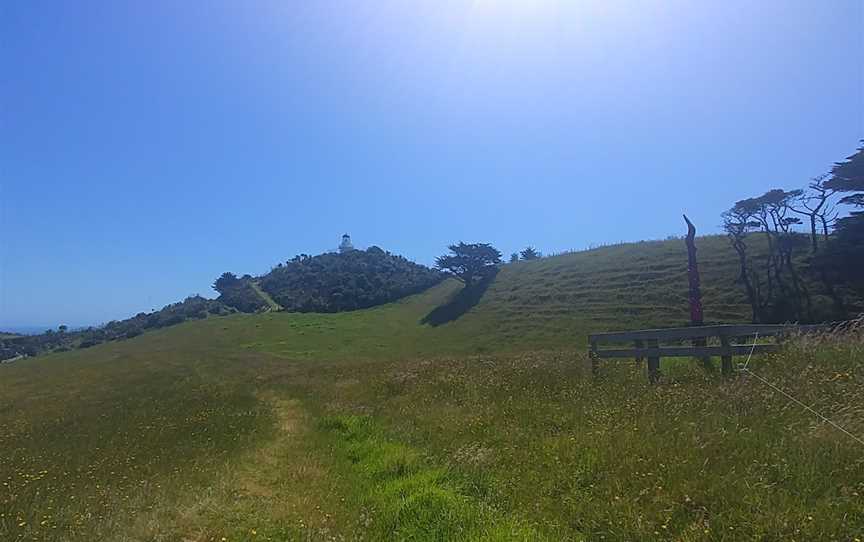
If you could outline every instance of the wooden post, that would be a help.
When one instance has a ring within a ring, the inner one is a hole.
[[[648,358],[648,378],[650,383],[654,384],[659,380],[660,372],[660,357],[653,354],[649,354]],[[648,348],[658,348],[660,343],[656,340],[650,340],[646,342]]]
[[[635,344],[635,348],[640,349],[644,348],[644,344],[642,340],[637,340],[633,343]],[[635,362],[639,365],[641,365],[644,360],[644,356],[638,356],[635,358]]]
[[[691,321],[691,325],[700,326],[704,323],[700,284],[700,280],[698,268],[697,251],[695,243],[696,228],[686,215],[682,215],[688,227],[688,233],[685,241],[688,252],[688,267],[689,297]]]
[[[726,376],[732,375],[733,371],[733,358],[730,352],[729,354],[725,354],[721,357],[722,361],[722,374]],[[720,340],[722,348],[728,348],[731,344],[728,335],[720,335]]]
[[[685,214],[683,217],[688,227],[688,231],[685,243],[688,251],[688,266],[689,300],[691,320],[691,325],[696,326],[702,326],[704,322],[700,283],[700,278],[698,269],[697,250],[695,243],[696,230],[695,226]],[[710,356],[702,356],[700,359],[706,371],[713,371],[714,368]],[[707,346],[707,338],[698,338],[693,341],[693,345],[697,347],[702,347]]]
[[[599,366],[597,352],[597,347],[596,342],[590,342],[589,356],[591,364],[591,369],[592,377],[596,378],[599,373]]]

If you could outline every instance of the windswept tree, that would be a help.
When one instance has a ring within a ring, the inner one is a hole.
[[[761,311],[763,307],[762,302],[758,295],[751,276],[751,264],[748,258],[748,252],[747,237],[750,232],[756,230],[760,227],[760,223],[754,219],[755,207],[748,203],[752,200],[743,200],[738,202],[730,209],[723,213],[723,228],[738,256],[739,264],[739,271],[738,280],[744,286],[752,312],[752,320],[755,324],[760,321]]]
[[[850,194],[843,197],[840,201],[841,204],[847,204],[860,208],[864,207],[864,139],[861,145],[854,154],[850,156],[843,162],[835,164],[831,173],[832,177],[825,184],[826,187],[835,191]],[[861,212],[852,212],[860,216]]]
[[[854,206],[855,210],[851,211],[849,216],[841,218],[837,221],[834,234],[822,259],[830,265],[840,280],[859,291],[864,292],[864,252],[864,211],[858,209],[864,208],[864,144],[843,162],[836,164],[832,170],[832,178],[825,183],[828,188],[846,194],[838,203]]]
[[[810,296],[805,283],[801,279],[793,261],[793,253],[802,240],[793,230],[795,225],[801,224],[800,218],[793,216],[792,205],[802,194],[803,190],[791,190],[773,189],[758,197],[738,201],[724,216],[724,228],[739,257],[741,269],[739,277],[746,290],[753,312],[753,319],[757,321],[767,318],[774,320],[783,319],[805,320],[810,318]],[[763,233],[767,242],[768,250],[762,268],[758,267],[747,254],[746,238],[748,233],[757,231]],[[772,314],[765,314],[770,307]]]
[[[436,267],[441,270],[449,272],[464,283],[468,287],[492,275],[497,267],[501,262],[501,253],[488,243],[460,243],[448,246],[450,253],[436,258]]]
[[[533,247],[529,246],[520,252],[521,259],[526,261],[535,260],[539,259],[541,256],[540,252]]]
[[[812,179],[807,191],[804,191],[790,207],[792,211],[807,218],[809,222],[811,243],[811,252],[816,253],[819,247],[819,235],[818,230],[820,225],[823,240],[827,242],[829,234],[829,229],[837,217],[837,213],[831,201],[832,196],[837,193],[837,189],[831,188],[828,174],[823,174]]]

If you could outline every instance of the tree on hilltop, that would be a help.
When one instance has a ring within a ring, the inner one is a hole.
[[[535,249],[531,246],[529,246],[520,252],[521,259],[525,261],[536,260],[540,258],[541,256],[540,252]]]
[[[436,267],[441,270],[450,272],[467,286],[471,286],[477,281],[490,276],[501,262],[501,252],[487,243],[460,243],[449,246],[450,254],[446,254],[436,258]]]

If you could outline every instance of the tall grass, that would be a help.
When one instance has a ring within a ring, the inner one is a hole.
[[[680,367],[662,386],[648,386],[640,369],[627,362],[612,369],[599,382],[586,378],[573,355],[524,355],[420,361],[339,369],[339,395],[329,395],[315,377],[303,382],[328,412],[361,412],[375,420],[392,440],[426,452],[427,462],[447,471],[467,493],[498,510],[529,518],[540,531],[561,539],[652,540],[727,540],[756,539],[801,540],[852,540],[864,532],[864,464],[861,445],[746,373],[729,380]],[[781,354],[751,361],[750,369],[857,435],[864,435],[864,373],[860,361],[862,338],[859,330],[829,336],[800,338]],[[327,369],[319,377],[336,378]]]
[[[781,354],[753,359],[746,372],[727,380],[688,363],[665,364],[663,384],[650,387],[640,367],[629,361],[607,364],[598,380],[590,378],[583,346],[588,331],[681,324],[686,315],[683,243],[677,242],[630,245],[506,266],[479,304],[457,321],[430,329],[419,320],[454,294],[459,285],[447,282],[418,296],[372,310],[332,315],[241,315],[183,324],[124,341],[0,366],[0,540],[182,540],[186,541],[474,539],[707,540],[853,540],[864,537],[864,454],[859,443],[786,397],[786,392],[857,436],[864,436],[864,335],[860,323],[834,332],[796,337]],[[746,319],[747,308],[734,284],[734,265],[721,238],[702,243],[706,312],[710,320]]]

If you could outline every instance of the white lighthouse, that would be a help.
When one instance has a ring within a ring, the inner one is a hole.
[[[349,235],[347,233],[342,236],[342,240],[339,246],[339,252],[344,253],[349,252],[354,250],[354,248]]]

